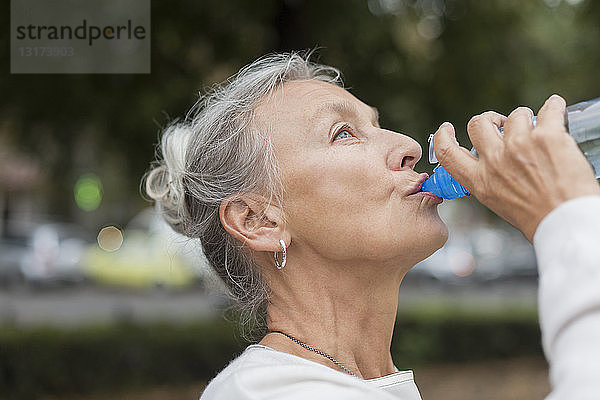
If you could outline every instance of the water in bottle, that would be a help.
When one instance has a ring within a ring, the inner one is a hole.
[[[583,102],[567,107],[566,112],[566,122],[567,128],[570,134],[575,140],[594,170],[596,178],[600,179],[600,98]]]
[[[589,162],[594,170],[596,178],[600,179],[600,98],[583,102],[567,107],[566,111],[565,124],[569,133],[574,139]],[[439,164],[434,170],[434,172],[424,183],[422,187],[422,191],[431,192],[445,199],[454,199],[470,195],[467,189],[458,182]],[[429,160],[432,163],[437,163],[430,135]],[[473,148],[470,152],[477,154]]]

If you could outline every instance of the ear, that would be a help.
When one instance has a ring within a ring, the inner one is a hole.
[[[264,197],[250,194],[233,196],[222,201],[219,208],[219,214],[221,222],[225,230],[236,239],[245,244],[255,251],[281,251],[281,246],[279,240],[283,239],[288,245],[290,242],[290,237],[285,231],[283,214],[280,208],[268,203]]]

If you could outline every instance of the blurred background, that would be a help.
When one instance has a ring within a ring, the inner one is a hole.
[[[198,398],[206,382],[247,345],[236,326],[236,316],[227,311],[230,303],[198,252],[198,244],[173,234],[159,219],[141,193],[140,180],[154,157],[161,129],[173,119],[182,116],[208,87],[224,80],[256,58],[270,52],[318,48],[315,60],[340,68],[351,93],[380,110],[381,126],[413,136],[426,149],[428,136],[444,121],[454,122],[460,143],[470,146],[464,127],[471,116],[492,109],[506,114],[521,104],[537,110],[549,95],[559,92],[570,104],[600,96],[600,2],[589,0],[350,0],[323,1],[297,0],[179,0],[154,2],[151,9],[151,73],[138,75],[68,74],[10,75],[8,53],[3,51],[0,105],[0,399],[88,399],[115,396],[119,398]],[[542,398],[549,390],[536,316],[536,268],[534,251],[522,235],[470,198],[442,203],[439,210],[451,229],[448,244],[409,273],[400,292],[399,316],[392,350],[398,368],[413,368],[424,398],[467,399]],[[8,2],[2,2],[3,26],[10,26]],[[10,45],[7,28],[0,33],[4,49]],[[425,158],[416,166],[419,171],[432,172]]]

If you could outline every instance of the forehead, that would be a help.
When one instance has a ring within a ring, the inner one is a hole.
[[[333,84],[314,80],[312,81],[298,81],[286,82],[260,103],[255,112],[255,118],[257,122],[275,128],[282,125],[290,126],[291,123],[296,129],[303,127],[311,127],[333,114],[343,115],[348,114],[376,113],[375,109],[366,105],[346,90]]]

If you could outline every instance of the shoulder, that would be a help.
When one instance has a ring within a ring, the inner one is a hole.
[[[201,398],[203,400],[208,400],[230,398],[241,399],[304,399],[308,398],[312,400],[338,398],[351,399],[367,398],[383,400],[389,398],[386,393],[382,393],[363,381],[319,364],[285,353],[279,352],[264,346],[251,345],[241,355],[234,360],[209,383]]]

